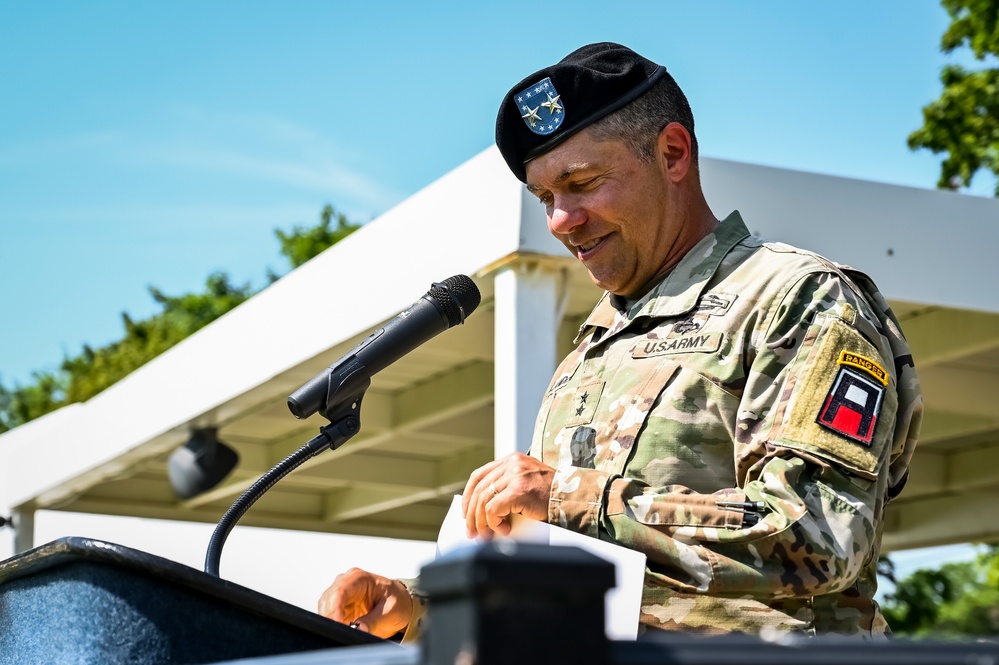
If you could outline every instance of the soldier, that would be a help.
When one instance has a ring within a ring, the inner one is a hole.
[[[686,98],[666,69],[617,44],[603,43],[584,47],[515,85],[502,102],[496,125],[496,143],[512,171],[545,206],[549,228],[606,292],[580,329],[577,348],[559,366],[542,403],[529,456],[516,453],[476,469],[465,487],[462,504],[471,536],[508,532],[507,516],[518,513],[641,551],[648,556],[640,622],[647,628],[707,633],[740,632],[766,635],[831,633],[873,638],[889,632],[873,598],[885,506],[903,487],[922,412],[919,387],[907,345],[885,300],[867,276],[806,251],[751,236],[737,211],[719,222],[701,192],[693,118]],[[320,613],[384,636],[416,627],[423,605],[404,583],[354,569],[339,577],[320,600]]]

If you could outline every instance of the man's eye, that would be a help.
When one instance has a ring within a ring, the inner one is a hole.
[[[546,207],[552,205],[553,201],[553,197],[550,195],[542,195],[538,197],[539,203]]]

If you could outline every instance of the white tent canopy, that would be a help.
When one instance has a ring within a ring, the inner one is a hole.
[[[579,325],[599,295],[580,266],[547,232],[543,209],[508,172],[496,149],[491,147],[85,404],[73,405],[0,436],[0,513],[18,516],[17,548],[30,547],[32,511],[48,509],[214,522],[253,480],[316,433],[321,420],[295,421],[285,406],[287,395],[425,292],[431,283],[460,272],[473,276],[483,294],[483,303],[466,324],[442,334],[375,376],[361,412],[361,433],[339,450],[321,455],[278,484],[240,522],[244,524],[369,535],[432,539],[452,495],[463,487],[469,471],[500,454],[527,448],[542,391]],[[999,515],[986,509],[999,485],[999,295],[992,253],[999,244],[999,201],[702,158],[702,178],[709,203],[719,218],[738,208],[754,233],[817,251],[871,273],[902,319],[923,382],[927,413],[908,488],[887,514],[885,545],[890,549],[999,537]],[[212,426],[240,455],[240,466],[217,488],[187,501],[175,497],[166,479],[166,458],[198,428]]]

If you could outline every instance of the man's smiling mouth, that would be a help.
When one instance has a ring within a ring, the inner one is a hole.
[[[584,255],[589,253],[602,243],[606,236],[602,236],[575,245],[577,255],[581,257]]]

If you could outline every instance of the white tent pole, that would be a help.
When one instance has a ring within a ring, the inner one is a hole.
[[[18,509],[14,511],[12,517],[14,532],[14,553],[17,554],[28,550],[34,547],[34,523],[35,511],[29,508],[27,509]]]
[[[498,273],[495,278],[495,361],[494,450],[496,459],[516,451],[528,452],[541,398],[557,365],[556,346],[558,326],[558,290],[561,279],[558,272],[540,265],[518,263]]]

